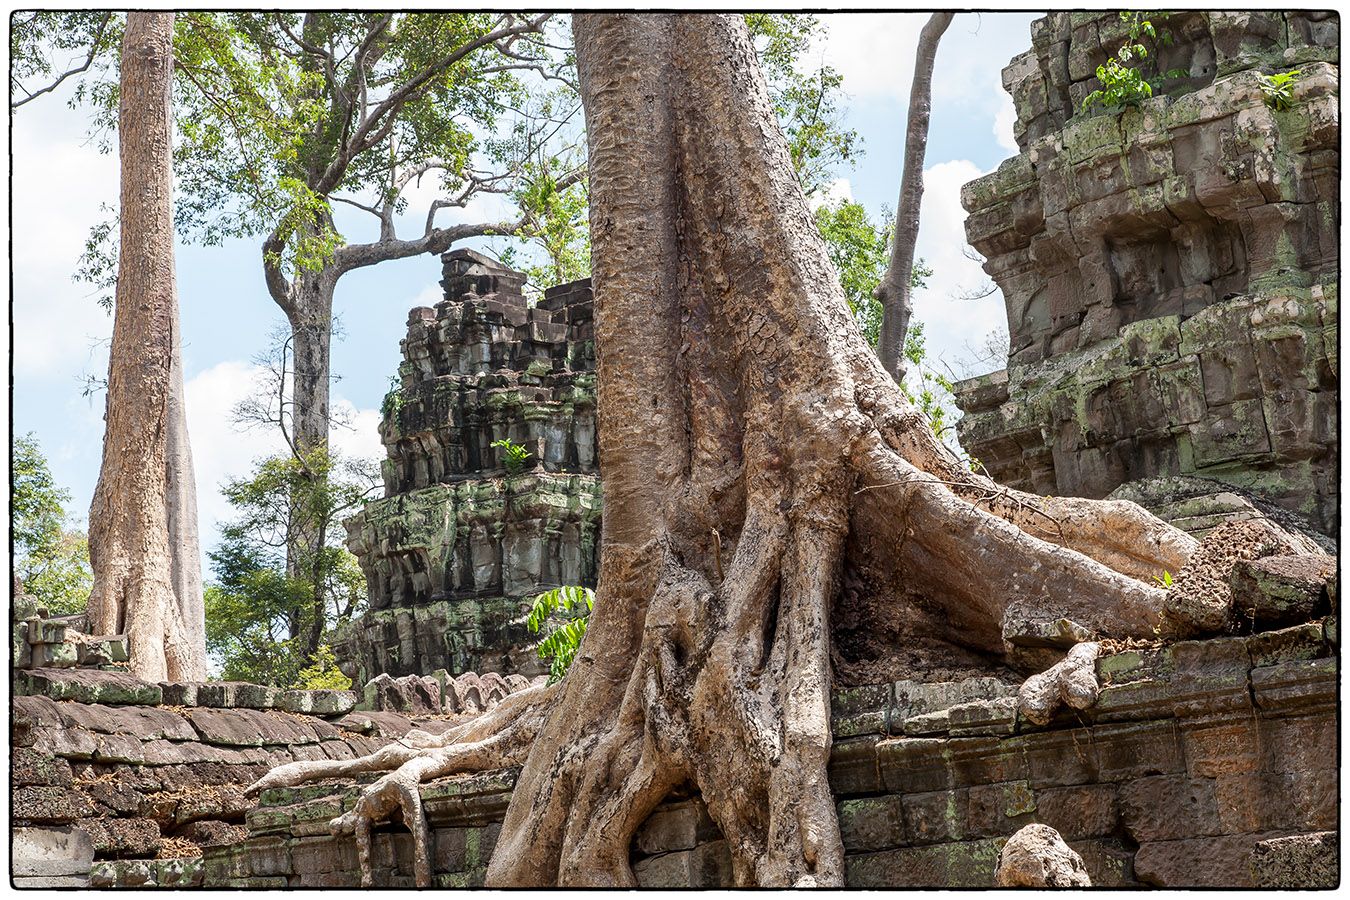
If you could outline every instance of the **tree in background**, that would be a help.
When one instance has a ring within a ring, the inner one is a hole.
[[[289,687],[331,686],[345,678],[337,673],[329,643],[334,631],[364,610],[366,583],[354,556],[343,546],[342,520],[357,510],[371,494],[375,479],[361,464],[339,458],[324,446],[298,456],[283,455],[261,460],[250,478],[227,483],[224,492],[238,516],[222,528],[221,545],[210,553],[214,579],[206,591],[207,648],[222,664],[222,678]],[[290,523],[301,517],[318,530],[317,549],[288,565],[287,539]]]
[[[131,673],[147,681],[204,679],[205,652],[186,629],[174,590],[167,512],[167,436],[174,371],[172,363],[177,326],[171,155],[172,113],[170,98],[173,65],[171,47],[174,17],[171,13],[129,13],[123,38],[118,113],[120,161],[120,242],[101,471],[90,510],[89,550],[94,581],[87,609],[93,633],[128,635]]]
[[[106,65],[123,39],[123,21],[112,12],[27,11],[14,13],[11,23],[11,111],[55,90],[68,80]],[[197,654],[204,654],[204,616],[195,474],[187,426],[180,330],[175,303],[171,355],[171,375],[165,451],[166,473],[165,510],[168,524],[171,579],[184,629]],[[115,283],[115,255],[104,243],[112,234],[112,223],[100,223],[83,265],[106,291],[100,301],[110,313],[113,306],[110,292]],[[72,106],[85,98],[92,85],[77,80]],[[65,57],[75,52],[74,60]]]
[[[953,18],[952,12],[933,13],[921,31],[916,52],[914,73],[909,99],[904,160],[890,263],[878,289],[878,294],[884,313],[878,348],[878,353],[883,365],[898,383],[903,383],[907,358],[906,335],[912,313],[911,272],[918,235],[923,183],[923,172],[931,110],[932,75],[938,43]]]
[[[875,349],[878,343],[884,311],[877,290],[888,264],[893,222],[885,219],[880,227],[873,222],[862,205],[845,199],[818,207],[814,214],[829,256],[839,274],[845,298],[867,343]],[[906,335],[905,354],[909,366],[901,386],[906,395],[925,415],[936,436],[947,437],[951,430],[948,419],[954,406],[951,379],[933,365],[927,354],[923,322],[914,320]],[[919,258],[911,270],[911,288],[922,288],[934,272]]]
[[[21,582],[23,591],[56,615],[74,614],[84,609],[92,586],[92,573],[89,566],[87,535],[69,527],[65,506],[70,500],[70,493],[56,485],[36,437],[31,434],[14,438],[11,457],[11,530],[14,552],[13,573]]]

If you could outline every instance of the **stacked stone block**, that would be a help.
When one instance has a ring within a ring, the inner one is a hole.
[[[1064,712],[1045,727],[1017,718],[1013,684],[987,677],[937,684],[907,681],[835,691],[831,777],[846,854],[849,887],[991,887],[999,851],[1010,835],[1033,821],[1051,825],[1081,855],[1096,886],[1295,886],[1278,880],[1296,865],[1256,861],[1283,837],[1307,835],[1321,847],[1336,837],[1319,834],[1337,828],[1337,632],[1334,619],[1251,636],[1116,651],[1097,661],[1102,699],[1089,710]],[[206,883],[212,886],[359,886],[354,839],[328,835],[326,822],[355,804],[362,783],[347,782],[266,792],[248,818],[249,840],[237,846],[207,848]],[[437,886],[480,886],[516,776],[508,771],[432,781],[422,791],[434,837],[433,870]],[[637,881],[644,887],[718,887],[731,883],[728,845],[697,796],[675,796],[658,808],[636,834],[630,855]],[[413,886],[412,838],[402,826],[385,825],[374,833],[373,874],[376,886]],[[1327,878],[1324,853],[1315,877]]]
[[[349,546],[360,561],[369,586],[369,611],[340,637],[336,648],[344,671],[361,684],[380,673],[399,675],[475,670],[534,675],[544,670],[530,648],[535,640],[523,624],[530,597],[549,586],[595,584],[600,505],[595,424],[595,375],[591,293],[588,280],[552,288],[531,308],[521,292],[525,276],[469,250],[443,255],[445,301],[410,312],[398,387],[386,398],[380,432],[389,457],[382,463],[386,496],[347,522]],[[510,469],[498,440],[522,445],[531,456],[521,472]]]
[[[1019,154],[963,189],[967,235],[1006,300],[1010,341],[1008,369],[957,385],[962,445],[1000,481],[1037,492],[1102,497],[1123,482],[1156,475],[1193,474],[1243,487],[1311,518],[1318,527],[1333,534],[1338,519],[1337,468],[1339,206],[1338,19],[1332,12],[1176,13],[1163,23],[1176,40],[1160,50],[1156,65],[1188,72],[1135,109],[1081,111],[1082,100],[1096,85],[1095,68],[1125,40],[1116,12],[1054,13],[1033,24],[1033,48],[1006,67],[1003,80],[1017,105]],[[1299,69],[1291,110],[1267,106],[1258,74]]]
[[[148,683],[114,669],[32,668],[15,671],[11,760],[12,876],[19,886],[141,886],[188,887],[203,883],[202,847],[237,844],[247,837],[243,818],[254,802],[242,794],[245,787],[275,766],[296,760],[351,759],[371,753],[415,727],[437,733],[464,719],[441,708],[404,714],[387,710],[358,711],[354,691],[288,690],[235,682]],[[479,694],[466,691],[458,707],[472,715],[523,684],[498,685],[490,679]]]

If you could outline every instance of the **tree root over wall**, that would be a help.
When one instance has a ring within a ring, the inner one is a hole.
[[[418,884],[430,885],[427,836],[416,785],[432,776],[519,764],[522,768],[486,878],[490,885],[634,885],[628,854],[636,829],[680,785],[693,784],[730,845],[736,885],[842,885],[844,855],[829,783],[832,606],[845,580],[885,614],[922,621],[930,636],[1000,660],[1009,615],[1063,616],[1093,634],[1123,638],[1187,633],[1191,627],[1152,576],[1182,570],[1198,542],[1130,503],[1031,497],[969,472],[938,442],[859,336],[793,171],[740,16],[577,15],[574,28],[588,129],[602,458],[606,505],[598,598],[584,642],[567,678],[552,687],[523,691],[463,728],[352,762],[291,764],[268,775],[253,788],[391,768],[334,827],[356,832],[367,867],[369,824],[400,808],[416,837]],[[1040,715],[1060,701],[1090,702],[1092,646],[1086,646],[1023,693],[1026,707]]]

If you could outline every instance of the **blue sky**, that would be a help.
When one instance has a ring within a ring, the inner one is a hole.
[[[111,320],[93,301],[88,287],[70,280],[91,224],[107,216],[99,208],[117,200],[116,155],[101,155],[86,140],[87,115],[66,105],[68,92],[60,91],[20,109],[13,119],[13,419],[16,433],[35,432],[48,454],[56,481],[71,491],[73,518],[83,523],[97,479],[101,452],[103,397],[81,397],[83,375],[105,376]],[[980,301],[956,301],[952,294],[985,282],[979,267],[964,256],[959,186],[1013,155],[1011,102],[1000,86],[1000,71],[1013,57],[1029,48],[1031,13],[958,14],[938,51],[918,253],[936,270],[928,288],[916,297],[916,315],[927,323],[930,352],[956,365],[990,330],[1006,326],[999,294]],[[203,544],[209,550],[230,511],[218,492],[222,481],[246,474],[253,459],[279,449],[276,437],[262,432],[239,432],[229,412],[251,390],[254,360],[283,319],[262,285],[259,240],[237,240],[220,247],[179,246],[177,259],[190,433],[196,463]],[[873,214],[896,205],[915,41],[927,14],[824,14],[829,37],[814,51],[842,72],[847,100],[847,124],[861,134],[865,153],[854,169],[839,172],[834,191],[864,203]],[[346,408],[353,427],[334,436],[343,450],[371,457],[383,456],[376,432],[379,403],[396,368],[408,309],[439,300],[439,260],[429,255],[349,273],[339,284],[335,303],[345,335],[333,347],[335,406]],[[340,211],[339,225],[352,240],[371,239],[363,213]],[[456,217],[442,213],[441,224],[499,212],[482,203]],[[403,227],[411,233],[430,194],[413,203]]]

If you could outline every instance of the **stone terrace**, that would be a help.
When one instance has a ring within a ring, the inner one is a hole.
[[[1044,729],[1016,718],[1013,686],[987,677],[942,684],[903,682],[837,691],[831,773],[847,855],[849,887],[991,887],[997,854],[1008,835],[1032,821],[1053,825],[1083,857],[1096,886],[1249,886],[1296,879],[1278,839],[1337,828],[1337,624],[1328,620],[1259,635],[1119,651],[1098,660],[1103,696],[1093,709],[1063,713]],[[359,784],[344,782],[268,791],[246,819],[250,837],[243,844],[205,849],[205,884],[232,887],[353,886],[360,884],[354,840],[329,836],[326,822],[354,804]],[[515,781],[513,771],[433,781],[422,790],[434,838],[433,869],[438,887],[480,885]],[[713,887],[729,883],[730,865],[725,843],[696,797],[674,798],[662,806],[639,831],[632,850],[635,874],[644,887]],[[395,823],[376,830],[372,869],[376,886],[411,887],[411,835]],[[1319,835],[1298,845],[1298,853],[1314,853],[1323,874],[1335,861],[1334,836]]]

